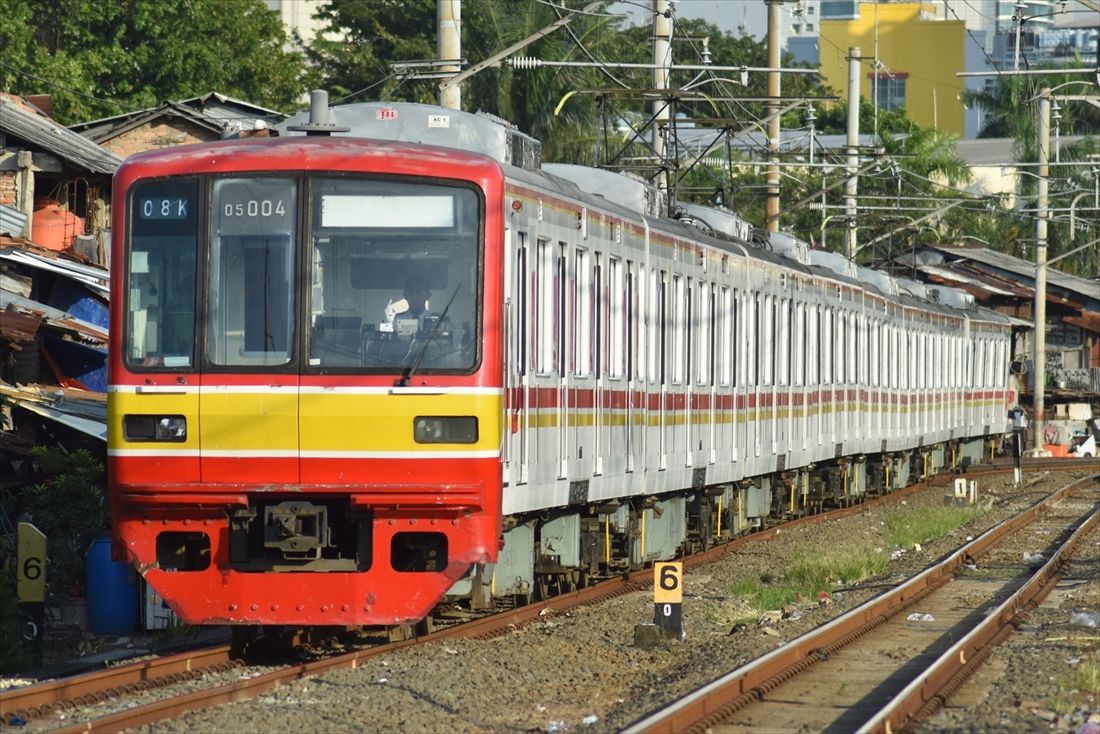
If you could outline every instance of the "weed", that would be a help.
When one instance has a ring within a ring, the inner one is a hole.
[[[886,521],[890,544],[900,548],[910,548],[919,543],[924,543],[932,539],[940,537],[964,525],[980,513],[980,509],[976,507],[959,507],[950,505],[945,506],[905,510],[891,514]]]

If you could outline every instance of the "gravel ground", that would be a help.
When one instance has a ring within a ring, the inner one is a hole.
[[[365,661],[358,669],[336,671],[284,686],[250,701],[211,708],[137,730],[145,732],[507,732],[616,731],[653,709],[823,623],[930,564],[994,524],[1071,479],[1062,474],[1030,476],[1019,490],[1003,479],[978,480],[984,510],[968,525],[915,549],[886,548],[885,519],[898,508],[873,508],[845,519],[783,530],[775,538],[747,545],[712,565],[685,573],[684,613],[686,638],[650,650],[633,647],[634,626],[653,621],[652,592],[634,593],[569,613],[558,613],[548,603],[540,621],[505,637],[487,641],[444,641]],[[1097,696],[1077,696],[1068,703],[1062,678],[1087,664],[1066,662],[1097,660],[1096,630],[1070,626],[1069,610],[1098,609],[1098,550],[1094,538],[1073,574],[1090,582],[1068,589],[1028,622],[1044,632],[1030,643],[1031,660],[1004,665],[993,685],[1008,697],[990,695],[952,720],[950,710],[924,731],[1033,731],[1035,726],[1021,725],[1020,710],[1044,711],[1026,724],[1041,722],[1045,730],[1073,732],[1074,715],[1079,721],[1097,705]],[[783,619],[761,626],[761,611],[730,591],[736,583],[777,577],[792,561],[857,542],[893,557],[885,574],[855,586],[836,589],[826,603],[814,599],[787,609]],[[904,500],[906,509],[942,506],[945,488],[936,488]],[[1047,637],[1072,637],[1051,650]],[[1034,686],[1035,678],[1050,678],[1050,686]],[[80,719],[70,714],[64,724]]]

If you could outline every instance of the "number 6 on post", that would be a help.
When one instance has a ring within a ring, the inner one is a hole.
[[[660,628],[665,637],[685,638],[682,615],[682,562],[676,561],[654,563],[654,593],[655,611],[654,624]]]

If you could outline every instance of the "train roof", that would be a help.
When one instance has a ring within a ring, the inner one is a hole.
[[[750,257],[877,294],[884,299],[943,313],[967,312],[995,322],[1005,322],[1006,316],[976,306],[972,296],[956,289],[929,286],[858,265],[838,253],[811,249],[808,244],[786,233],[763,233],[730,210],[687,202],[673,201],[674,217],[664,216],[669,209],[666,191],[632,175],[580,165],[541,162],[541,143],[501,118],[415,103],[393,102],[367,102],[329,108],[324,116],[328,125],[347,129],[348,137],[339,136],[333,139],[353,141],[357,137],[411,144],[414,151],[427,144],[492,158],[501,165],[509,177],[544,187],[628,217],[644,218],[650,225]],[[300,140],[304,132],[294,130],[313,119],[310,112],[301,112],[277,126],[285,140]],[[376,148],[379,143],[361,143]]]
[[[346,137],[251,138],[185,145],[139,153],[127,159],[116,174],[124,179],[136,169],[155,169],[156,175],[181,175],[198,172],[214,173],[221,172],[298,170],[333,170],[348,169],[356,160],[365,163],[379,159],[400,159],[405,170],[424,175],[436,175],[443,166],[461,167],[469,175],[482,176],[495,172],[499,177],[501,168],[497,162],[482,155],[452,148],[418,145],[397,141],[374,140]]]

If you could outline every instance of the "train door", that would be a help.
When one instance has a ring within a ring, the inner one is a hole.
[[[568,474],[569,445],[568,440],[569,407],[568,403],[569,389],[568,364],[566,352],[568,344],[567,339],[567,316],[568,312],[567,289],[567,244],[559,241],[555,270],[555,280],[554,287],[555,305],[554,312],[556,345],[554,370],[557,376],[556,420],[558,440],[557,447],[558,479],[565,478]]]
[[[678,419],[682,418],[682,429],[677,431],[682,438],[684,466],[692,467],[694,454],[696,450],[695,435],[695,403],[696,393],[694,382],[695,345],[697,341],[698,319],[695,299],[698,290],[691,277],[682,278],[683,288],[682,296],[677,298],[678,315],[677,326],[682,340],[677,349],[680,368],[677,377],[681,393],[682,407]]]
[[[592,375],[593,385],[591,445],[592,451],[592,475],[603,474],[603,455],[605,450],[604,429],[605,416],[604,395],[604,371],[606,359],[607,329],[604,280],[605,276],[601,253],[596,252],[594,256],[592,291],[592,307],[594,311],[592,319],[593,337],[593,360]]]
[[[718,418],[717,405],[717,385],[718,381],[717,346],[719,338],[718,300],[717,289],[713,283],[705,287],[706,313],[705,363],[700,360],[705,369],[705,373],[702,377],[708,393],[709,408],[707,412],[708,420],[706,430],[708,447],[707,464],[716,463],[717,429]]]
[[[659,389],[658,426],[659,436],[659,470],[667,469],[667,455],[669,450],[668,431],[666,427],[668,420],[668,375],[670,341],[669,336],[669,287],[666,271],[661,270],[659,275],[658,290],[656,296],[656,321],[658,334],[654,347],[656,351],[658,366],[657,380]]]
[[[568,408],[568,433],[567,444],[570,448],[568,476],[572,479],[591,476],[591,464],[583,458],[592,451],[591,431],[587,425],[592,413],[593,307],[592,291],[593,287],[592,255],[586,249],[578,248],[573,252],[573,268],[570,291],[571,313],[568,322],[571,339],[571,357],[566,368],[570,373]]]
[[[208,265],[206,360],[219,375],[216,385],[204,384],[199,397],[202,482],[299,483],[299,382],[295,359],[298,268],[296,240],[297,182],[287,178],[228,178],[218,180],[213,186],[212,234]]]
[[[624,350],[624,374],[625,402],[623,406],[625,435],[625,471],[632,472],[635,466],[635,453],[638,443],[635,437],[636,425],[635,387],[639,366],[638,355],[640,351],[638,340],[639,329],[638,318],[638,292],[640,283],[635,263],[628,260],[626,264],[625,283],[624,320],[625,332],[623,340]]]

